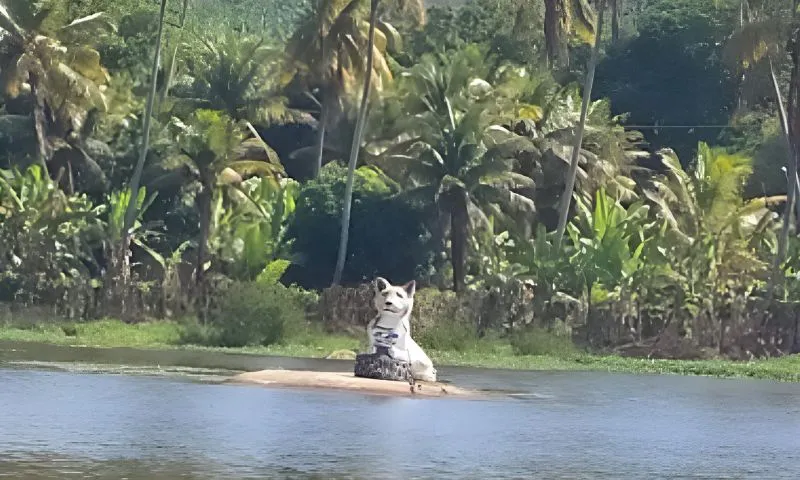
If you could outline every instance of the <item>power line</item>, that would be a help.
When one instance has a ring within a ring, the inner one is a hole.
[[[633,125],[619,124],[625,128],[648,129],[662,129],[675,128],[684,129],[707,128],[718,128],[722,129],[729,128],[735,128],[730,125]]]

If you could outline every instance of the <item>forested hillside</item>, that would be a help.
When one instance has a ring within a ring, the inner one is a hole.
[[[734,356],[775,354],[800,348],[796,315],[800,253],[794,210],[796,159],[788,153],[800,150],[800,57],[791,49],[798,37],[796,2],[772,0],[572,0],[169,0],[162,18],[158,0],[0,0],[0,300],[13,308],[42,307],[62,318],[198,318],[196,340],[227,345],[276,342],[294,326],[321,316],[318,295],[333,284],[352,288],[379,275],[398,283],[416,279],[424,307],[437,311],[429,340],[468,328],[470,341],[494,334],[531,353],[525,332],[534,331],[598,348],[645,345],[651,355],[668,335],[673,347]],[[584,102],[588,74],[594,79],[589,100]]]

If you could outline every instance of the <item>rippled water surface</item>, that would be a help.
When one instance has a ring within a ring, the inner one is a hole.
[[[522,372],[441,368],[445,380],[467,387],[514,390],[525,394],[481,400],[398,398],[329,391],[302,391],[218,384],[235,371],[274,368],[348,369],[349,363],[187,352],[148,352],[0,344],[0,478],[27,479],[50,478],[166,479],[311,478],[405,479],[422,478],[517,478],[576,479],[733,478],[800,479],[800,385],[754,380],[726,380],[696,377],[578,373]]]

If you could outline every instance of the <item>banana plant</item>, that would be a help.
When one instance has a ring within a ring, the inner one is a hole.
[[[23,172],[0,170],[0,277],[0,281],[13,290],[12,295],[27,295],[30,301],[48,296],[54,300],[58,298],[58,292],[78,282],[89,282],[93,272],[99,269],[92,251],[99,245],[104,229],[104,223],[101,217],[103,207],[94,205],[85,195],[66,195],[37,163]]]
[[[642,201],[638,201],[626,208],[615,199],[608,196],[602,187],[596,194],[593,209],[582,200],[577,199],[578,216],[568,227],[568,232],[575,250],[571,257],[571,263],[583,278],[583,284],[589,299],[592,304],[604,301],[613,295],[618,295],[629,286],[632,278],[644,265],[643,253],[646,246],[653,238],[651,231],[655,224],[648,218],[649,206]]]
[[[470,289],[477,289],[496,290],[516,280],[522,273],[526,271],[524,267],[512,259],[508,252],[515,248],[515,239],[509,231],[505,230],[499,233],[495,233],[495,217],[489,215],[487,229],[476,229],[471,236],[472,249],[477,255],[477,261],[474,267],[475,274],[467,275],[466,280]]]
[[[123,222],[127,206],[131,196],[130,188],[124,190],[111,192],[108,196],[106,209],[108,213],[106,240],[106,248],[109,252],[115,245],[120,243]],[[143,216],[155,200],[158,194],[156,193],[147,197],[146,190],[143,186],[138,192],[135,202],[137,215],[134,224],[130,230],[131,242],[141,248],[156,260],[160,260],[161,256],[145,243],[147,238],[157,234],[151,230],[143,222]]]
[[[131,189],[127,188],[123,190],[111,192],[107,197],[107,204],[101,208],[106,217],[102,242],[105,257],[111,267],[106,272],[106,303],[107,313],[121,314],[125,311],[126,293],[124,289],[129,282],[131,250],[121,252],[123,227],[128,206],[131,201]],[[132,226],[127,230],[130,242],[140,248],[163,267],[164,262],[162,256],[148,245],[148,240],[158,235],[149,226],[143,223],[143,216],[156,198],[158,193],[148,196],[143,186],[138,191],[137,197],[134,201],[136,215]],[[125,262],[121,266],[118,262]]]
[[[800,240],[796,237],[791,237],[787,249],[787,256],[782,266],[783,282],[781,283],[783,290],[780,299],[785,302],[798,302],[800,299]]]
[[[251,178],[226,195],[221,191],[216,195],[211,237],[209,241],[212,254],[220,259],[230,269],[230,273],[238,278],[249,280],[256,278],[273,260],[289,260],[291,243],[287,238],[286,234],[289,222],[294,212],[297,198],[299,194],[299,184],[293,180],[285,179],[277,182],[269,178]]]
[[[509,260],[521,266],[517,279],[532,284],[534,288],[534,310],[536,316],[545,315],[556,305],[562,305],[572,308],[581,306],[581,291],[582,279],[570,263],[570,246],[566,245],[560,248],[556,246],[553,232],[547,232],[546,227],[540,223],[531,239],[515,239],[514,245],[509,245]]]
[[[695,252],[694,256],[705,258],[712,254],[712,267],[719,270],[723,278],[733,279],[745,273],[762,273],[766,265],[755,255],[762,243],[776,237],[773,231],[775,216],[769,207],[786,202],[786,195],[742,199],[742,186],[752,171],[751,158],[729,152],[700,143],[698,147],[698,157],[693,169],[686,173],[672,151],[666,150],[659,152],[666,172],[653,178],[650,186],[644,187],[644,194],[653,205],[658,216],[669,224],[669,234],[672,239],[668,247],[675,251],[676,258],[689,258],[678,251]]]
[[[700,143],[695,164],[691,170],[685,172],[672,150],[659,151],[664,167],[664,173],[655,176],[642,191],[653,206],[657,216],[669,225],[663,246],[675,269],[683,279],[682,308],[690,318],[709,317],[723,333],[726,318],[723,313],[733,302],[750,297],[763,286],[769,271],[768,264],[757,254],[776,240],[774,228],[776,216],[769,207],[786,202],[786,195],[745,199],[741,195],[744,183],[752,171],[751,158]]]

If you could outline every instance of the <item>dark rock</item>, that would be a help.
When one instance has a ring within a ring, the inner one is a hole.
[[[410,367],[407,362],[399,361],[390,357],[384,353],[377,353],[373,354],[358,354],[355,361],[354,374],[357,377],[371,378],[375,379],[408,382],[411,376]]]

